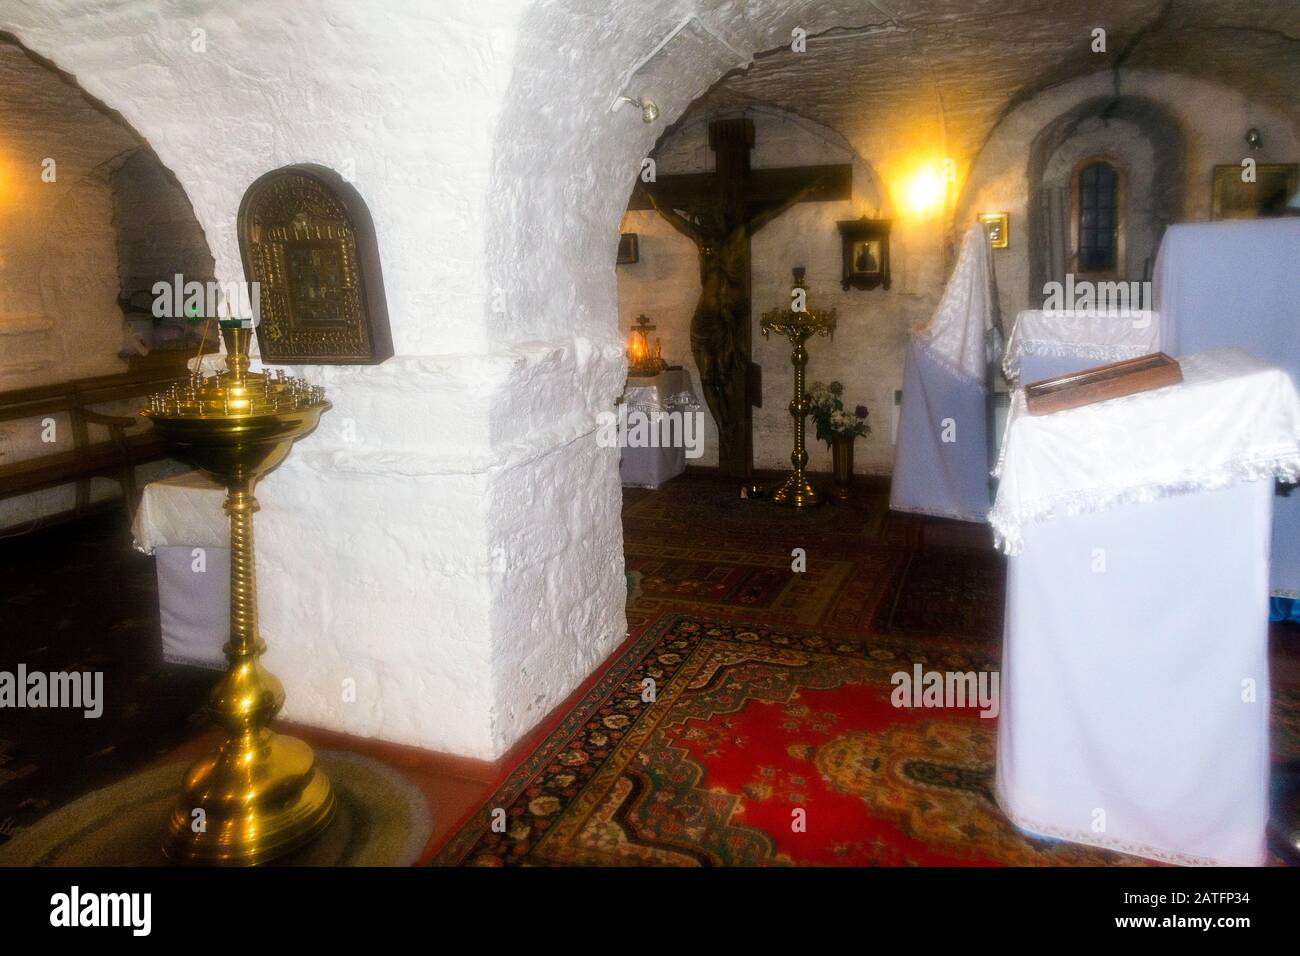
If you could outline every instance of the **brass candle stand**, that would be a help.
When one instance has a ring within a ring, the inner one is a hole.
[[[658,338],[652,351],[649,343],[648,332],[656,330],[656,326],[649,323],[648,317],[643,314],[638,316],[636,323],[631,330],[628,349],[629,375],[642,377],[659,375],[667,366],[662,356]]]
[[[808,307],[803,268],[795,268],[791,307],[773,309],[763,314],[760,327],[764,339],[772,332],[787,336],[793,347],[791,361],[794,368],[794,390],[789,409],[794,421],[794,447],[791,457],[794,470],[772,495],[773,502],[798,509],[803,509],[820,503],[820,499],[804,471],[808,458],[805,441],[805,423],[811,402],[805,390],[805,370],[809,355],[804,343],[814,335],[833,336],[837,318],[835,309],[815,311]],[[803,310],[796,310],[794,300],[802,300]]]
[[[277,857],[311,840],[330,822],[336,805],[328,778],[316,767],[313,751],[304,741],[272,732],[268,726],[284,704],[283,684],[259,663],[266,646],[258,630],[253,533],[256,481],[287,458],[294,442],[314,429],[329,405],[321,389],[287,376],[249,372],[248,347],[252,329],[223,324],[222,333],[227,349],[227,370],[202,379],[197,372],[150,399],[150,407],[141,411],[178,458],[194,465],[227,488],[224,508],[230,519],[230,639],[224,648],[229,667],[212,692],[208,707],[215,723],[226,733],[225,742],[186,771],[182,795],[173,809],[162,849],[170,860],[187,863],[253,865]]]

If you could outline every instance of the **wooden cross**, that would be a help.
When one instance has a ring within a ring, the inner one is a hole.
[[[852,164],[750,169],[750,152],[754,144],[754,124],[749,118],[716,120],[709,124],[709,144],[717,156],[713,173],[664,175],[652,183],[636,182],[628,209],[654,209],[697,246],[702,289],[691,324],[691,346],[706,400],[719,429],[719,468],[724,475],[752,478],[752,407],[761,405],[761,370],[751,361],[751,236],[797,202],[832,201],[852,198]]]

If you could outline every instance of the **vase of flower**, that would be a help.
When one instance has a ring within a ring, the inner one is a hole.
[[[834,481],[833,494],[842,500],[848,497],[852,482],[854,445],[856,438],[871,432],[867,423],[868,409],[863,405],[858,405],[851,411],[846,409],[843,400],[843,385],[834,380],[828,385],[818,382],[813,383],[808,394],[809,412],[815,424],[817,438],[825,442],[831,450]]]

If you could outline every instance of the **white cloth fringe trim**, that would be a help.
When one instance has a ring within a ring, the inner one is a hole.
[[[890,510],[933,517],[950,519],[968,522],[987,524],[989,520],[988,512],[971,512],[949,511],[938,509],[929,509],[895,504],[891,501],[889,505]]]
[[[1080,344],[1048,340],[1017,341],[1013,350],[1008,350],[1001,366],[1004,376],[1008,382],[1017,382],[1020,376],[1019,361],[1026,356],[1066,358],[1077,358],[1104,364],[1137,358],[1149,353],[1139,348],[1094,344]]]
[[[1121,505],[1142,503],[1194,493],[1219,490],[1241,481],[1272,479],[1295,482],[1300,474],[1300,453],[1292,446],[1285,455],[1274,454],[1226,463],[1209,471],[1173,476],[1142,485],[1119,488],[1096,488],[1060,496],[1051,496],[1026,505],[1013,514],[994,506],[987,517],[994,530],[994,545],[1008,555],[1018,555],[1024,550],[1023,527],[1027,524],[1051,518],[1101,512]]]

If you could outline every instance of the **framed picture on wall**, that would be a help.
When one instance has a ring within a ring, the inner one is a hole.
[[[1004,249],[1009,247],[1009,213],[1002,212],[1000,213],[984,213],[979,215],[979,220],[983,225],[990,241],[990,246],[995,249]]]
[[[842,239],[842,288],[872,289],[878,286],[888,289],[890,285],[889,244],[890,220],[873,220],[865,218],[837,223]]]
[[[639,254],[638,233],[621,233],[617,256],[617,264],[631,264],[639,261]]]
[[[1254,182],[1243,181],[1246,170],[1239,165],[1215,165],[1213,173],[1211,218],[1215,220],[1264,218],[1284,215],[1288,201],[1300,188],[1300,164],[1257,164],[1254,169]]]

